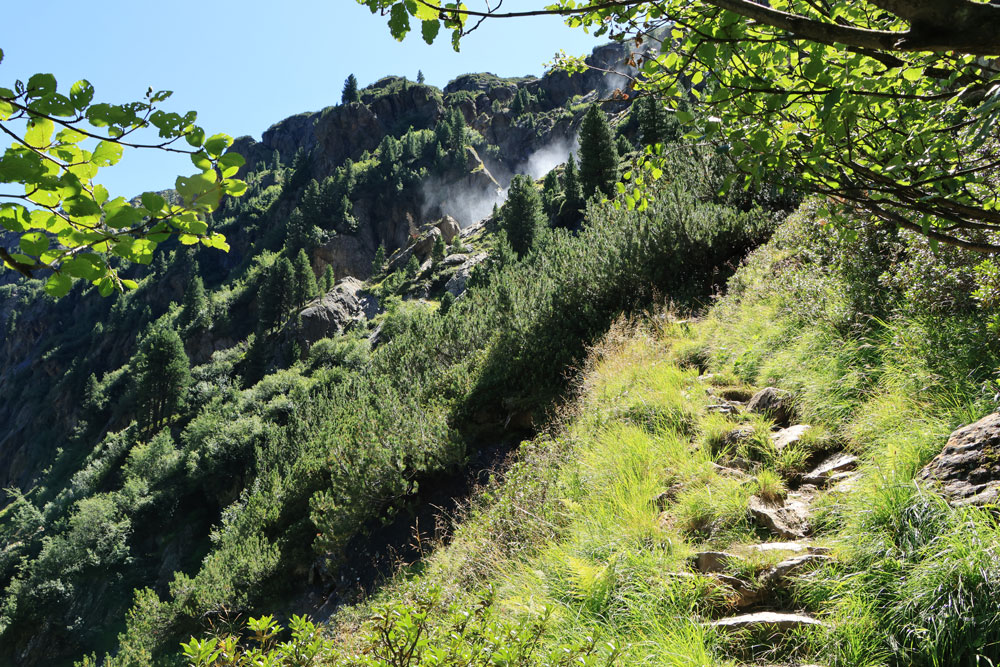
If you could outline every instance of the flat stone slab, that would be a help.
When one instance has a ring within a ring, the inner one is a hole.
[[[970,505],[979,506],[1000,503],[1000,413],[993,413],[974,423],[958,429],[952,433],[943,450],[917,474],[919,480],[932,486],[952,504],[958,506]]]
[[[737,608],[749,606],[758,602],[763,595],[763,591],[755,589],[747,582],[737,577],[723,574],[716,574],[714,579],[730,588],[735,592],[735,597],[731,599],[732,604]]]
[[[758,552],[787,551],[795,553],[806,552],[808,548],[808,543],[795,541],[797,542],[766,542],[747,546],[747,550]]]
[[[771,568],[761,576],[761,582],[764,587],[773,587],[783,584],[785,579],[804,567],[821,564],[832,561],[831,557],[826,555],[811,553],[806,553],[782,561]]]
[[[802,438],[812,427],[806,424],[799,424],[782,429],[771,435],[775,449],[779,451],[791,445],[797,444]]]
[[[856,456],[841,452],[827,457],[817,468],[803,476],[802,483],[818,486],[823,486],[835,475],[848,472],[857,467],[858,460]]]
[[[787,631],[805,627],[821,627],[826,625],[815,618],[802,614],[771,612],[758,612],[715,620],[707,623],[705,625],[727,631],[765,629]]]

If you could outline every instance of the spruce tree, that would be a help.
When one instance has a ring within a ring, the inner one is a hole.
[[[293,267],[294,273],[294,285],[293,304],[300,305],[315,297],[318,289],[314,273],[307,255],[305,251],[300,249],[295,259]]]
[[[417,80],[416,78],[418,84],[424,84],[425,82],[425,77],[422,71],[423,70],[418,70],[417,76]]]
[[[384,271],[386,259],[386,250],[384,244],[380,244],[377,249],[372,264],[372,275],[379,275]]]
[[[501,213],[502,224],[510,244],[519,257],[527,253],[538,238],[544,225],[544,215],[540,198],[533,182],[528,176],[518,175],[513,178],[508,194],[508,198]]]
[[[589,198],[597,191],[607,197],[613,196],[618,178],[618,150],[607,117],[596,103],[590,107],[581,125],[579,154],[580,158],[580,182],[584,197]]]
[[[432,251],[432,262],[436,265],[442,262],[445,258],[447,250],[443,235],[439,235],[436,239]]]
[[[336,282],[335,274],[332,266],[328,265],[324,271],[322,288],[324,294],[330,291],[335,286]]]
[[[454,295],[450,292],[445,292],[440,302],[439,315],[443,316],[446,315],[453,305],[455,300]]]
[[[342,103],[347,104],[361,101],[361,97],[359,92],[357,79],[353,73],[351,73],[346,80],[342,92]]]
[[[548,172],[543,181],[542,197],[541,195],[543,210],[550,224],[554,224],[557,219],[560,203],[560,187],[558,175],[554,169]]]
[[[189,281],[185,289],[182,301],[182,306],[178,321],[179,326],[183,329],[204,329],[211,325],[208,300],[202,278],[196,274]]]
[[[164,425],[182,406],[187,389],[191,382],[190,365],[179,336],[175,330],[164,324],[154,324],[142,339],[138,351],[131,364],[134,373],[138,418],[141,427],[150,432]]]
[[[405,267],[405,275],[408,280],[413,280],[420,274],[420,263],[415,254],[410,256],[410,258]]]
[[[258,302],[258,316],[262,330],[266,332],[279,326],[283,320],[286,313],[294,307],[295,273],[293,265],[287,257],[281,256],[267,271],[257,296]]]
[[[563,184],[563,201],[559,215],[561,223],[565,226],[573,226],[578,220],[584,205],[584,198],[574,155],[570,154],[564,173]]]

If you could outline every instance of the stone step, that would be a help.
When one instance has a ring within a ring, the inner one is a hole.
[[[772,588],[783,585],[786,579],[805,566],[817,565],[832,561],[831,556],[813,553],[806,553],[781,561],[760,576],[760,581],[763,588]]]
[[[843,452],[839,452],[828,457],[813,470],[802,477],[802,483],[808,485],[813,485],[819,487],[823,486],[833,477],[838,474],[848,472],[856,468],[858,460],[856,456]]]
[[[795,613],[773,612],[756,612],[716,620],[703,623],[703,625],[725,631],[752,630],[768,630],[782,632],[808,627],[825,627],[824,623],[808,615]]]
[[[693,569],[704,574],[722,572],[730,570],[734,563],[744,560],[743,558],[737,555],[725,552],[717,551],[702,551],[694,554],[690,559]]]

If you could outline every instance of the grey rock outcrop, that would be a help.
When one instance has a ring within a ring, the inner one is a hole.
[[[942,451],[918,473],[918,479],[936,489],[951,503],[957,506],[968,505],[980,506],[997,503],[1000,498],[1000,413],[993,413],[972,424],[960,428],[953,432]]]
[[[363,282],[353,278],[348,278],[341,281],[328,293],[310,303],[300,314],[300,324],[298,328],[298,340],[306,349],[318,340],[341,333],[357,322],[374,317],[378,313],[379,305],[374,296],[363,289]]]
[[[839,474],[847,472],[854,469],[857,465],[858,458],[853,455],[841,452],[830,456],[819,464],[819,466],[807,474],[802,479],[802,483],[814,485],[818,487],[822,486]]]
[[[488,257],[485,253],[478,253],[470,257],[459,267],[448,281],[445,287],[446,291],[457,297],[465,291],[473,269],[477,265]]]
[[[779,451],[791,445],[797,444],[807,432],[811,429],[810,425],[801,424],[782,429],[771,436],[775,449]]]

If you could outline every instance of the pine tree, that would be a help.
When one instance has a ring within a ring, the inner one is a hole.
[[[455,300],[454,295],[450,292],[445,292],[441,300],[439,311],[439,315],[443,316],[446,315],[453,305]]]
[[[328,265],[325,270],[323,277],[323,281],[322,285],[323,293],[329,292],[336,284],[336,277],[332,266]]]
[[[178,325],[183,329],[204,329],[209,327],[211,323],[208,300],[202,278],[196,274],[189,281],[185,289],[182,301],[182,306],[178,321]]]
[[[342,103],[347,104],[361,101],[361,97],[359,92],[357,79],[353,73],[351,73],[346,80],[342,92]]]
[[[543,181],[543,186],[541,198],[543,210],[550,224],[554,224],[557,219],[560,203],[560,187],[558,175],[554,169],[548,172]]]
[[[506,232],[509,243],[519,257],[527,253],[531,248],[540,234],[544,224],[544,216],[540,198],[533,182],[528,176],[518,175],[513,178],[501,215],[503,228]]]
[[[436,265],[444,260],[447,252],[447,247],[443,235],[438,235],[432,248],[432,262]]]
[[[422,71],[423,70],[418,70],[417,76],[417,80],[416,78],[418,84],[424,84],[425,82],[425,77]]]
[[[295,271],[291,262],[286,256],[281,256],[268,270],[257,295],[258,303],[258,317],[263,331],[269,331],[279,326],[283,320],[286,313],[295,306]]]
[[[309,221],[299,208],[295,208],[291,213],[286,224],[285,248],[289,255],[293,256],[300,250],[311,250],[320,242],[322,231]]]
[[[560,221],[563,226],[571,227],[579,220],[584,204],[583,193],[574,156],[570,154],[564,173],[563,184],[563,202],[559,213]]]
[[[312,160],[311,154],[306,152],[303,148],[299,148],[294,156],[291,167],[291,173],[288,180],[286,191],[292,192],[306,185],[311,178],[312,166],[311,162]]]
[[[190,364],[184,350],[182,341],[175,330],[164,324],[154,324],[142,339],[137,353],[131,363],[135,379],[135,391],[139,423],[148,433],[167,423],[171,417],[180,409],[191,381]]]
[[[384,271],[386,259],[386,250],[384,244],[380,244],[377,249],[372,264],[372,275],[375,276],[379,275]]]
[[[318,290],[316,279],[311,264],[305,251],[300,249],[295,259],[293,267],[294,271],[294,290],[293,303],[300,305],[315,297]]]
[[[405,267],[405,275],[408,280],[413,280],[420,274],[420,263],[415,254],[410,256],[410,258]]]
[[[589,109],[582,123],[580,133],[580,167],[579,172],[580,182],[584,197],[589,198],[597,191],[607,197],[613,196],[618,178],[618,150],[606,116],[596,103]]]

